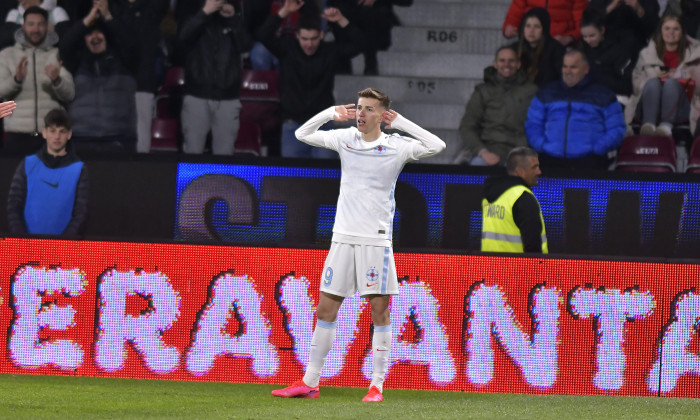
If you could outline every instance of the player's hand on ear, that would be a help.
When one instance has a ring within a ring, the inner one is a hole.
[[[342,122],[347,121],[351,119],[355,119],[356,113],[355,104],[348,104],[344,105],[335,106],[334,111],[334,120]]]
[[[389,109],[382,114],[382,121],[387,124],[386,129],[390,129],[393,122],[398,116],[399,114],[395,111],[391,109]]]

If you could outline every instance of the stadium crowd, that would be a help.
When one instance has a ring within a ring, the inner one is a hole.
[[[377,52],[391,47],[391,28],[398,23],[392,7],[410,7],[412,0],[9,0],[0,2],[0,16],[7,17],[0,27],[0,97],[17,102],[17,110],[4,120],[3,155],[23,156],[34,153],[44,144],[41,134],[44,116],[53,108],[67,109],[73,123],[72,146],[80,155],[145,153],[169,149],[191,154],[231,155],[240,152],[290,157],[336,157],[332,154],[312,150],[294,139],[294,131],[311,116],[333,104],[334,75],[351,72],[350,58],[364,54],[364,75],[378,75]],[[501,28],[504,38],[514,40],[495,51],[494,65],[484,69],[484,80],[472,94],[460,126],[463,148],[453,162],[474,165],[502,165],[510,148],[529,145],[543,156],[543,166],[609,169],[625,138],[632,136],[671,137],[690,152],[700,108],[696,79],[700,83],[699,7],[692,0],[668,0],[662,10],[657,0],[587,0],[565,1],[513,0]],[[254,100],[259,87],[277,86],[265,107]]]

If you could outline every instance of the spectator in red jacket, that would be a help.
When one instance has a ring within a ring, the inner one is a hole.
[[[579,38],[580,34],[580,22],[583,13],[586,9],[588,5],[588,0],[512,0],[504,22],[502,30],[505,37],[510,39],[518,36],[518,29],[524,15],[533,8],[538,7],[545,8],[548,12],[551,18],[551,23],[550,32],[551,36],[565,46],[570,44]]]

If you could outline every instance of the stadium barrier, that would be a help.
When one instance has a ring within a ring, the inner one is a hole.
[[[307,361],[319,281],[331,281],[321,274],[326,250],[308,249],[105,242],[7,238],[0,242],[0,307],[3,350],[0,373],[68,375],[178,380],[286,384],[301,377]],[[401,286],[390,307],[393,332],[390,366],[385,387],[447,391],[700,397],[700,266],[660,260],[656,262],[580,259],[396,253],[396,263]],[[372,364],[370,346],[372,329],[368,305],[358,296],[346,299],[338,316],[338,333],[322,375],[322,386],[368,386]],[[367,281],[374,278],[369,267]]]

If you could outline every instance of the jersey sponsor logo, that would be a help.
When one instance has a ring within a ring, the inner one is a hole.
[[[58,182],[54,183],[48,182],[50,181],[43,180],[42,181],[48,185],[53,188],[57,188],[59,187],[59,183]]]
[[[382,154],[386,153],[387,148],[386,147],[382,145],[379,145],[374,148],[374,152],[377,154]]]

